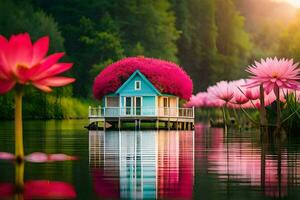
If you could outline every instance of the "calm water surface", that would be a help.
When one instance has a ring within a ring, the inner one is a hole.
[[[231,131],[225,134],[222,129],[207,127],[203,125],[197,125],[196,131],[126,131],[116,132],[88,131],[82,128],[88,121],[72,120],[68,121],[27,121],[24,125],[25,153],[39,152],[52,153],[63,153],[78,156],[79,160],[43,164],[25,163],[25,181],[36,180],[62,181],[73,185],[76,191],[77,199],[139,199],[143,198],[148,199],[204,199],[211,200],[235,199],[239,200],[246,199],[300,199],[300,138],[284,138],[280,140],[270,140],[266,142],[261,142],[259,133],[254,131],[235,132]],[[0,152],[14,152],[13,122],[0,122]],[[7,183],[13,183],[15,174],[14,163],[0,160],[0,186]]]

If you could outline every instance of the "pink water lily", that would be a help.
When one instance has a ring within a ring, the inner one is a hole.
[[[57,75],[66,71],[72,67],[72,63],[57,63],[63,57],[64,53],[55,53],[46,57],[49,47],[49,37],[42,37],[33,44],[28,33],[25,33],[11,36],[8,41],[4,36],[0,35],[0,94],[4,94],[15,88],[15,153],[18,160],[24,160],[23,134],[22,119],[22,108],[23,86],[27,85],[31,85],[45,92],[50,92],[52,91],[51,87],[58,87],[67,85],[75,81],[75,79],[61,76],[57,76]]]
[[[36,153],[32,153],[26,156],[25,155],[25,160],[30,162],[39,163],[47,162],[48,160],[48,155],[44,153],[38,152],[34,152]]]
[[[211,86],[207,89],[207,91],[208,93],[216,98],[220,100],[223,100],[225,104],[226,103],[229,102],[234,96],[234,92],[233,85],[228,83],[227,81],[221,81],[216,84],[217,85]]]
[[[77,157],[64,154],[48,154],[40,152],[34,152],[24,157],[25,161],[29,162],[38,163],[53,162],[60,161],[64,161],[77,160]],[[14,160],[16,159],[15,155],[10,153],[4,152],[0,152],[0,160]]]
[[[190,99],[185,105],[187,107],[194,107],[192,106],[199,107],[222,107],[222,106],[224,103],[224,101],[216,98],[209,93],[207,92],[199,92],[196,96],[193,95]]]
[[[15,155],[10,153],[4,152],[0,152],[0,160],[14,160],[15,159]]]
[[[249,100],[245,94],[245,92],[246,92],[242,86],[243,85],[247,82],[245,81],[247,80],[241,79],[240,80],[232,81],[229,83],[233,86],[232,87],[234,93],[233,97],[230,102],[233,104],[235,104],[242,105],[248,102]],[[233,106],[234,108],[234,105]]]
[[[294,63],[293,59],[289,60],[285,59],[280,59],[279,61],[276,57],[273,59],[268,57],[266,60],[262,59],[260,63],[255,61],[255,65],[249,66],[246,71],[250,73],[252,82],[246,85],[249,87],[254,87],[258,86],[262,84],[264,89],[268,95],[275,87],[293,89],[299,89],[300,83],[298,82],[300,78],[299,74],[300,70],[298,67],[297,69],[299,63]]]
[[[75,81],[75,78],[62,77],[57,75],[68,70],[72,67],[72,63],[57,63],[63,57],[65,53],[56,53],[46,57],[49,47],[49,36],[42,37],[33,44],[31,41],[29,34],[25,33],[11,36],[9,40],[8,40],[0,34],[0,94],[8,93],[16,84],[25,85],[32,85],[45,92],[50,92],[52,91],[51,87],[60,87],[71,83]]]
[[[30,154],[26,156],[25,155],[25,160],[29,162],[39,163],[48,162],[62,161],[75,160],[78,158],[74,156],[70,156],[65,154],[47,154],[40,152],[35,152]]]

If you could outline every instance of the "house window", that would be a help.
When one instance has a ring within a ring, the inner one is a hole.
[[[135,81],[135,90],[141,90],[141,81]]]

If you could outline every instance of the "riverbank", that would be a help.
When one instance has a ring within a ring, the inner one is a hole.
[[[87,99],[80,99],[72,97],[59,97],[48,95],[47,97],[39,99],[39,101],[34,100],[37,98],[28,99],[24,99],[23,103],[23,117],[25,120],[48,119],[87,119],[88,115],[88,106],[97,104],[93,100]],[[2,101],[0,105],[1,114],[0,115],[0,120],[14,120],[14,110],[13,99],[5,99],[5,101]]]

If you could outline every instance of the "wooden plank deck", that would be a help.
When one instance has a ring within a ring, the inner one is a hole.
[[[119,129],[123,126],[121,124],[124,122],[132,122],[141,126],[141,123],[146,122],[154,122],[158,124],[162,122],[166,124],[165,127],[175,129],[185,130],[187,129],[192,130],[194,126],[194,108],[157,108],[147,109],[146,114],[142,115],[143,111],[139,111],[139,115],[134,114],[134,112],[126,113],[126,108],[105,108],[99,107],[95,108],[89,107],[89,116],[90,124],[99,122],[105,124],[107,123],[115,125],[112,127],[118,127]],[[158,128],[157,124],[154,128]],[[181,128],[185,126],[187,128]]]

